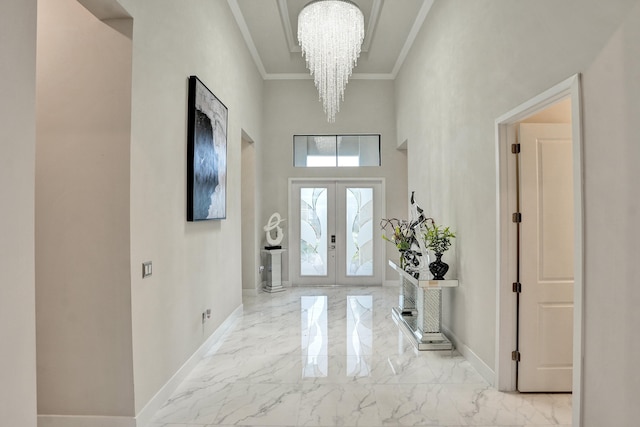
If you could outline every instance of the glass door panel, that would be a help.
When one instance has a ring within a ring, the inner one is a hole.
[[[373,276],[373,188],[363,188],[347,187],[345,192],[346,200],[346,255],[345,259],[346,263],[346,274],[349,276]]]
[[[289,245],[291,276],[291,280],[294,285],[332,285],[336,284],[335,269],[335,242],[331,243],[331,236],[335,236],[335,183],[319,181],[292,182],[290,212],[291,216]]]
[[[326,276],[328,272],[327,263],[328,242],[327,231],[327,188],[320,187],[316,188],[300,188],[300,276]]]
[[[336,217],[337,245],[336,249],[337,265],[337,284],[344,285],[381,285],[383,281],[382,240],[376,231],[382,217],[382,182],[374,180],[345,180],[336,182]]]

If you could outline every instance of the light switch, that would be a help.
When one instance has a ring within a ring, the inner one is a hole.
[[[145,261],[142,265],[142,278],[144,278],[148,277],[152,275],[152,262],[150,261],[146,262]]]

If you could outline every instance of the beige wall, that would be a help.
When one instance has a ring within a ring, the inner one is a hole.
[[[134,416],[133,397],[129,239],[129,175],[131,68],[131,40],[99,21],[75,0],[38,1],[36,209],[36,259],[38,378],[38,409],[40,415],[83,415]]]
[[[287,81],[269,81],[265,82],[264,113],[265,132],[264,145],[258,146],[262,167],[261,183],[263,187],[261,192],[263,205],[259,220],[265,225],[272,212],[280,212],[285,219],[288,214],[288,178],[317,177],[341,178],[348,177],[380,177],[386,179],[386,200],[385,207],[387,217],[406,218],[408,213],[408,196],[406,180],[406,152],[397,149],[396,130],[394,121],[395,111],[393,82],[385,80],[350,80],[345,91],[345,100],[333,124],[328,124],[312,80],[291,80]],[[293,134],[339,134],[381,134],[382,167],[376,168],[293,168]],[[283,280],[289,280],[288,263],[285,256],[283,260]],[[398,277],[391,269],[387,269],[387,280],[393,280]],[[284,234],[283,247],[288,247],[288,233]],[[263,234],[261,244],[265,245]]]
[[[509,110],[576,73],[584,72],[601,50],[636,0],[620,0],[604,3],[597,1],[507,1],[485,0],[471,2],[463,0],[436,1],[396,81],[396,94],[398,141],[408,140],[409,169],[408,188],[415,188],[427,211],[440,222],[452,226],[458,233],[454,250],[460,287],[445,298],[445,313],[450,313],[443,322],[489,367],[493,369],[495,354],[496,284],[496,200],[495,119]],[[598,175],[599,169],[618,168],[613,165],[590,165],[587,158],[586,175]],[[585,104],[589,106],[589,85],[585,84]],[[601,317],[592,311],[587,316]],[[622,246],[622,253],[632,247]],[[591,213],[587,204],[587,216]]]
[[[0,210],[0,328],[0,424],[8,426],[36,427],[36,374],[35,311],[34,220],[35,130],[36,0],[9,0],[0,2],[0,98],[0,199],[2,203]]]
[[[226,1],[196,0],[185,1],[157,0],[150,2],[123,0],[120,2],[134,18],[131,154],[131,289],[133,321],[133,352],[136,414],[140,412],[157,392],[233,311],[241,305],[241,135],[243,130],[257,142],[261,139],[262,82]],[[227,217],[224,221],[186,222],[186,138],[187,78],[196,74],[228,108]],[[141,279],[141,263],[153,261],[153,276]],[[202,326],[200,313],[210,308],[213,316]]]
[[[262,83],[226,2],[197,1],[186,4],[160,0],[148,5],[120,2],[134,18],[134,41],[132,46],[126,21],[108,21],[117,31],[98,21],[74,0],[40,2],[39,52],[37,217],[39,389],[41,414],[120,416],[133,418],[168,381],[241,302],[240,224],[240,146],[242,130],[259,137],[261,130]],[[227,220],[196,223],[186,223],[186,117],[187,77],[197,74],[229,108],[228,139]],[[121,17],[124,8],[110,0],[85,2],[100,18]],[[154,261],[154,275],[142,282],[140,270],[143,261]],[[200,313],[212,308],[212,317],[203,327]]]
[[[571,123],[571,99],[568,98],[550,106],[539,112],[521,121],[521,123]]]
[[[640,394],[640,377],[635,374],[640,356],[640,344],[637,338],[640,327],[640,297],[638,256],[640,252],[640,208],[638,184],[640,180],[640,140],[636,126],[640,115],[640,59],[638,48],[640,44],[640,1],[636,5],[593,63],[585,69],[583,84],[584,105],[585,261],[585,314],[584,401],[584,427],[637,425],[640,415],[636,397]]]
[[[409,140],[409,183],[434,183],[419,186],[421,192],[432,192],[429,211],[458,230],[457,261],[461,286],[447,302],[453,314],[446,323],[487,365],[493,366],[495,342],[495,197],[494,118],[575,73],[584,72],[584,149],[586,244],[585,308],[584,425],[632,425],[637,418],[630,399],[639,392],[640,384],[629,376],[640,349],[633,336],[640,322],[632,302],[639,299],[634,283],[639,271],[632,255],[640,253],[633,229],[639,218],[634,182],[639,182],[638,169],[630,163],[640,158],[632,120],[638,116],[637,54],[639,13],[637,1],[594,2],[466,2],[450,0],[436,3],[398,79],[398,133]],[[609,352],[614,341],[625,345],[616,353]],[[624,26],[611,36],[634,5]]]

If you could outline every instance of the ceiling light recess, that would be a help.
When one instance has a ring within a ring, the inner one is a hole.
[[[356,4],[348,0],[313,0],[303,8],[298,17],[298,39],[307,67],[313,76],[315,85],[318,90],[328,122],[333,123],[340,106],[340,102],[344,99],[344,91],[350,77],[359,57],[364,36],[364,16]]]

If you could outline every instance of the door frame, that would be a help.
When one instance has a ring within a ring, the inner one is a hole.
[[[243,226],[241,231],[242,263],[242,268],[241,277],[243,294],[256,295],[262,284],[260,271],[254,267],[261,264],[259,247],[261,242],[257,239],[258,231],[262,228],[258,223],[256,214],[257,208],[256,196],[257,194],[256,188],[257,184],[256,179],[256,148],[255,143],[251,137],[242,129],[241,136],[241,210]]]
[[[380,185],[380,214],[381,218],[386,218],[386,182],[385,178],[375,177],[343,177],[339,178],[333,177],[290,177],[288,180],[288,193],[287,197],[288,209],[288,218],[294,218],[294,214],[291,194],[293,185],[298,182],[325,182],[330,181],[338,183],[351,182],[374,182]],[[385,248],[382,244],[378,261],[381,269],[381,284],[384,285],[385,279],[385,266],[384,262],[385,256]],[[288,250],[288,264],[291,269],[296,261],[293,250]],[[289,238],[294,235],[293,228],[295,224],[293,220],[288,221],[288,234]],[[293,280],[293,274],[290,269],[290,285],[294,287]],[[291,240],[288,245],[291,247]]]
[[[516,363],[511,360],[511,353],[516,347],[516,299],[512,290],[512,284],[515,280],[515,265],[517,244],[516,233],[511,221],[511,215],[515,210],[517,196],[514,181],[510,179],[515,172],[510,162],[511,144],[515,142],[515,127],[517,123],[563,99],[571,98],[571,110],[573,149],[574,245],[574,277],[573,370],[573,426],[580,426],[582,418],[582,386],[584,347],[583,331],[584,281],[584,252],[583,243],[584,235],[583,220],[584,212],[583,199],[582,144],[581,83],[580,74],[576,74],[495,119],[496,187],[497,214],[496,219],[496,270],[497,276],[496,285],[496,335],[495,386],[502,391],[516,391]]]

